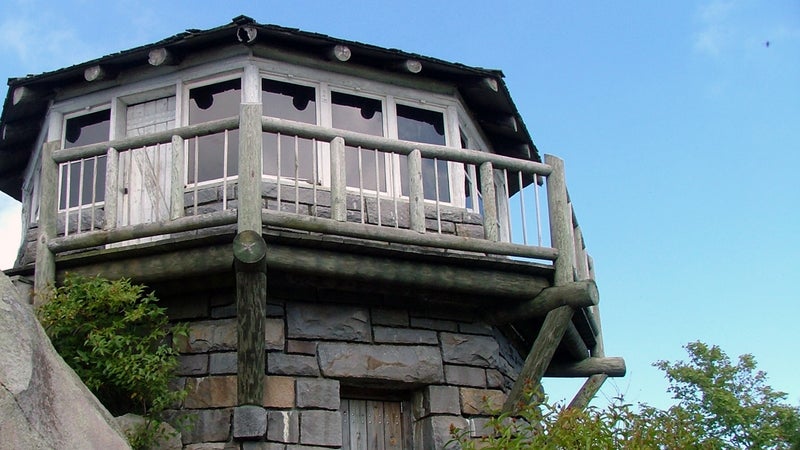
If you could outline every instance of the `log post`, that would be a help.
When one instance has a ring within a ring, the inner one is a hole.
[[[118,215],[118,200],[120,192],[119,183],[119,153],[114,147],[109,147],[106,154],[106,170],[105,200],[104,211],[105,217],[104,230],[112,230],[117,227]]]
[[[348,46],[339,44],[331,47],[327,53],[328,60],[335,60],[341,62],[345,62],[350,59],[352,54],[351,50]]]
[[[509,394],[503,408],[507,413],[517,410],[523,400],[526,387],[530,387],[539,393],[541,380],[549,366],[555,352],[571,322],[574,310],[571,306],[561,306],[548,313],[526,359],[522,369]],[[547,192],[552,246],[560,251],[554,263],[554,286],[562,286],[574,282],[573,270],[574,256],[572,237],[572,220],[567,198],[566,183],[563,161],[551,155],[545,155],[545,161],[553,169],[547,180]],[[483,182],[483,167],[480,168]]]
[[[184,148],[185,142],[183,138],[177,135],[172,137],[171,146],[172,160],[172,164],[170,176],[170,195],[171,199],[170,204],[170,219],[174,220],[184,216],[184,183],[185,177],[184,170]]]
[[[420,150],[414,149],[408,156],[407,161],[408,165],[409,187],[409,212],[410,228],[420,233],[425,233],[425,217],[422,166],[422,159]]]
[[[179,62],[179,58],[176,57],[174,53],[163,47],[150,50],[148,57],[148,63],[153,66],[170,65],[175,65]]]
[[[499,241],[499,226],[498,222],[496,198],[494,180],[494,172],[492,163],[487,161],[481,164],[479,168],[480,185],[483,198],[483,222],[485,239],[492,241]]]
[[[261,180],[262,176],[261,123],[262,107],[260,103],[242,103],[240,111],[239,168],[238,186],[237,235],[234,240],[233,249],[236,277],[237,313],[237,381],[238,404],[243,405],[261,405],[264,391],[265,357],[264,339],[265,333],[265,308],[267,287],[266,262],[267,247],[262,237],[262,219]]]
[[[332,219],[342,222],[346,221],[347,214],[346,195],[345,141],[342,137],[336,137],[331,141],[330,150],[331,191],[331,215]]]
[[[238,321],[237,332],[237,392],[239,405],[261,405],[263,401],[265,365],[265,311],[267,282],[266,275],[266,260],[267,246],[260,233],[253,230],[246,230],[237,234],[233,243],[234,262],[236,274],[237,316]]]
[[[589,377],[578,392],[574,397],[568,406],[568,408],[585,409],[597,393],[605,381],[609,376],[605,374],[596,374]]]
[[[52,156],[53,152],[60,147],[60,141],[51,141],[44,144],[42,150],[41,171],[38,231],[35,268],[34,273],[34,304],[39,305],[46,301],[55,282],[55,256],[48,246],[49,241],[56,236],[58,201],[58,167]]]
[[[498,324],[544,316],[549,312],[559,307],[568,305],[576,308],[596,305],[599,301],[599,293],[594,280],[583,280],[559,286],[552,286],[544,289],[532,299],[521,303],[512,308],[491,313],[486,320],[491,324]]]
[[[545,375],[549,377],[570,378],[588,377],[598,374],[605,374],[611,377],[623,377],[626,373],[626,367],[624,359],[620,357],[590,357],[579,361],[568,363],[554,363],[547,369]]]

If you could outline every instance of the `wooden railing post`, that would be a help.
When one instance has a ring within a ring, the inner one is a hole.
[[[414,149],[408,156],[407,161],[408,165],[409,187],[409,217],[411,229],[420,233],[424,233],[426,228],[425,223],[425,211],[422,172],[422,157],[419,149]]]
[[[113,147],[109,147],[106,153],[106,174],[104,200],[104,229],[111,230],[117,228],[118,218],[118,200],[120,191],[119,186],[119,152]]]
[[[181,136],[174,135],[171,142],[172,162],[172,166],[170,176],[170,187],[171,191],[170,196],[170,219],[174,220],[184,216],[184,182],[185,178],[184,169],[184,163],[185,153],[184,140]]]
[[[554,286],[563,286],[573,282],[574,248],[572,240],[572,218],[567,199],[566,184],[563,161],[551,155],[545,155],[545,162],[552,167],[552,172],[547,179],[547,192],[552,246],[558,250],[558,256],[554,262]],[[507,398],[503,409],[510,412],[517,409],[524,397],[524,390],[527,384],[534,389],[534,394],[538,394],[542,377],[547,369],[558,346],[571,322],[574,310],[571,306],[563,306],[552,310],[548,313],[525,361],[524,365]]]
[[[480,183],[483,200],[483,217],[484,235],[487,240],[494,241],[499,241],[499,229],[495,189],[494,178],[494,170],[491,161],[483,162],[479,167],[480,177]]]
[[[237,234],[233,246],[236,275],[237,313],[237,392],[239,405],[261,405],[263,401],[265,367],[265,315],[267,284],[267,277],[265,260],[267,249],[262,237],[261,202],[261,184],[262,174],[261,121],[262,107],[260,103],[243,103],[241,107],[240,120],[238,187]]]
[[[50,290],[55,282],[55,256],[48,246],[49,241],[56,236],[58,205],[58,167],[52,156],[54,151],[60,147],[60,141],[51,141],[44,144],[42,150],[39,210],[38,232],[34,278],[34,304],[39,305],[46,301]]]
[[[345,144],[344,138],[336,136],[331,142],[330,149],[331,190],[331,215],[332,219],[342,222],[346,221],[347,217],[346,190]]]

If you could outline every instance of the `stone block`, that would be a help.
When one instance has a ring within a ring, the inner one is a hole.
[[[462,223],[455,223],[455,233],[459,236],[474,238],[483,239],[484,237],[484,229],[482,225],[478,225]]]
[[[223,353],[213,353],[209,355],[209,373],[213,375],[230,374],[237,374],[237,352],[225,352]]]
[[[239,440],[257,440],[263,437],[267,431],[267,412],[263,407],[251,405],[243,405],[235,408],[233,415],[233,438]]]
[[[264,442],[244,441],[241,446],[241,450],[285,450],[286,448],[285,444],[270,442]],[[238,446],[236,449],[238,450]]]
[[[461,366],[445,364],[445,378],[447,383],[452,385],[478,387],[485,388],[487,383],[486,376],[486,369],[467,366]]]
[[[296,403],[298,408],[314,408],[332,410],[338,410],[340,406],[340,390],[339,381],[321,378],[299,378],[296,382]]]
[[[237,376],[210,376],[199,378],[188,378],[186,382],[187,395],[184,401],[184,406],[190,409],[215,408],[235,406],[237,403]]]
[[[308,341],[292,340],[288,340],[286,344],[286,349],[287,353],[293,354],[316,355],[317,344],[316,341]]]
[[[368,311],[363,308],[335,305],[336,306],[301,303],[290,303],[287,307],[287,326],[289,338],[338,340],[368,342],[371,335]]]
[[[266,376],[264,382],[264,394],[263,405],[268,408],[293,408],[295,405],[295,379],[291,377],[279,376]]]
[[[460,388],[459,392],[461,403],[462,413],[467,415],[490,414],[496,413],[503,405],[506,399],[506,394],[498,390],[468,388]]]
[[[166,420],[178,429],[181,429],[180,424],[188,422],[192,425],[182,429],[182,441],[184,445],[215,442],[228,442],[230,435],[232,408],[226,408],[224,409],[206,409],[190,411],[186,410],[165,412]]]
[[[283,304],[273,303],[268,302],[266,305],[265,315],[268,317],[284,317],[284,309]]]
[[[331,411],[310,410],[301,412],[300,444],[340,447],[342,444],[342,420],[340,411]]]
[[[435,330],[440,331],[448,331],[453,332],[457,331],[457,324],[454,322],[446,320],[434,319],[423,317],[410,317],[410,326],[413,328],[418,328]]]
[[[371,312],[372,325],[379,325],[401,327],[407,327],[409,324],[409,318],[407,310],[395,309],[373,308]]]
[[[202,353],[212,351],[227,351],[236,349],[237,342],[236,319],[222,319],[192,323],[189,327],[188,337],[179,337],[176,339],[179,350],[183,353]]]
[[[470,437],[475,438],[486,437],[492,434],[495,428],[490,424],[491,419],[487,417],[473,417],[468,419],[467,419],[470,426]]]
[[[437,332],[432,330],[424,330],[405,328],[395,328],[376,326],[373,329],[373,336],[376,343],[414,344],[419,344],[438,345],[438,339]]]
[[[493,328],[489,325],[482,323],[479,322],[475,323],[459,323],[459,330],[461,333],[472,334],[477,334],[491,336],[493,335]]]
[[[202,443],[185,445],[183,448],[185,450],[239,450],[239,446],[238,443],[216,442],[211,442],[209,443]]]
[[[268,424],[267,433],[267,440],[285,443],[298,443],[300,434],[299,415],[299,411],[269,411],[267,415]]]
[[[486,387],[490,388],[501,389],[505,386],[506,380],[502,373],[498,370],[492,369],[486,369],[486,376],[487,382]]]
[[[283,375],[310,376],[314,377],[319,376],[320,372],[319,366],[317,360],[314,356],[300,355],[290,355],[282,353],[269,353],[267,356],[267,366],[268,374],[273,375]]]
[[[441,357],[438,347],[426,346],[407,346],[387,345],[375,346],[363,344],[345,343],[319,343],[318,352],[321,372],[327,377],[336,378],[356,378],[377,381],[394,381],[407,383],[436,384],[444,381]]]
[[[450,432],[451,427],[456,427],[460,429],[465,429],[468,425],[467,420],[461,417],[455,416],[431,416],[414,423],[414,448],[427,449],[444,449],[446,444],[450,441],[451,437]]]
[[[459,364],[493,368],[497,363],[498,359],[499,347],[494,338],[486,336],[471,335],[448,333],[441,333],[440,337],[441,341],[443,360],[447,363]]]
[[[428,386],[423,391],[423,409],[422,416],[425,417],[434,414],[452,414],[456,415],[460,414],[459,391],[457,387],[451,386]]]
[[[207,354],[188,354],[188,355],[179,355],[179,365],[176,371],[178,375],[185,376],[200,376],[208,374],[209,359]]]
[[[281,318],[265,318],[265,350],[283,350],[285,342],[284,320]]]

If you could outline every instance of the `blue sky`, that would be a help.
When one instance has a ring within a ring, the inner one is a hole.
[[[627,400],[665,406],[670,403],[662,373],[649,365],[656,360],[685,358],[681,346],[694,339],[721,346],[731,357],[752,352],[775,388],[789,393],[790,403],[800,403],[799,364],[794,347],[799,337],[800,297],[797,288],[800,247],[800,143],[800,3],[795,0],[756,1],[752,0],[652,2],[430,1],[379,2],[373,1],[278,1],[219,2],[177,1],[5,0],[0,7],[0,79],[52,70],[155,41],[188,29],[220,26],[241,13],[255,20],[504,71],[512,95],[541,153],[552,153],[565,160],[568,184],[588,247],[596,262],[607,354],[626,358],[629,375],[605,385],[602,396],[625,394]],[[18,205],[0,193],[0,267],[11,267],[18,243]],[[549,385],[554,397],[570,396],[581,382]]]

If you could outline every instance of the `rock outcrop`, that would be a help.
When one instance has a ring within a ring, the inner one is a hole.
[[[73,371],[56,352],[36,318],[30,305],[20,300],[16,289],[6,275],[0,272],[0,439],[2,448],[53,449],[129,449],[126,439],[114,425],[112,416],[85,386]]]

